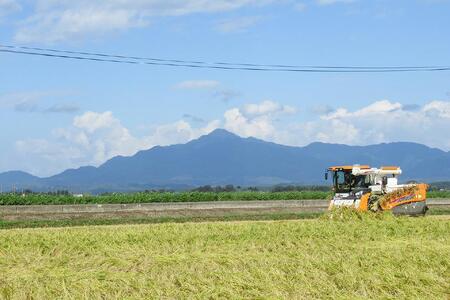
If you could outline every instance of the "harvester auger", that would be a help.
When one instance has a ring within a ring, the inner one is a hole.
[[[424,215],[428,209],[426,203],[426,191],[428,187],[425,183],[398,184],[398,177],[402,172],[400,168],[392,166],[377,168],[372,168],[366,165],[355,165],[351,166],[335,166],[328,168],[325,174],[325,180],[331,174],[333,185],[333,196],[329,208],[346,206],[355,208],[360,211],[385,211],[392,210],[393,214],[415,216]]]

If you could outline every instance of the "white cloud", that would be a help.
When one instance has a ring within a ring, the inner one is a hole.
[[[224,117],[224,128],[233,132],[246,137],[250,136],[277,141],[281,139],[279,138],[284,134],[280,128],[277,129],[275,125],[276,118],[285,114],[292,114],[296,112],[296,109],[290,106],[280,104],[273,101],[266,100],[258,104],[248,104],[243,106],[243,108],[233,108],[225,112]]]
[[[181,120],[173,123],[156,126],[149,134],[141,137],[134,136],[110,111],[101,113],[95,112],[86,112],[74,118],[71,126],[67,128],[60,128],[53,130],[51,139],[24,139],[16,142],[16,149],[24,166],[23,169],[41,175],[50,175],[61,171],[65,169],[88,165],[96,166],[117,155],[129,156],[143,149],[148,149],[157,145],[165,145],[183,143],[208,133],[219,127],[220,122],[216,120],[210,122],[200,128],[194,128],[188,122]]]
[[[247,117],[237,108],[233,108],[225,112],[224,116],[225,120],[225,129],[226,129],[242,136],[247,137],[251,136],[260,138],[264,139],[268,139],[273,138],[276,131],[271,118],[267,116],[261,116],[252,119]]]
[[[353,112],[349,112],[346,108],[340,108],[322,117],[322,118],[327,120],[343,118],[362,117],[370,117],[377,116],[381,114],[385,114],[391,112],[402,109],[402,104],[398,103],[392,103],[387,100],[383,100],[372,103],[368,106],[361,109]]]
[[[450,102],[442,101],[432,101],[424,106],[422,110],[428,115],[432,117],[435,116],[442,118],[450,119]]]
[[[217,23],[217,30],[224,33],[241,32],[245,31],[249,28],[255,25],[261,21],[263,17],[259,16],[246,16],[244,17],[240,17],[222,20]]]
[[[409,109],[410,105],[403,105],[397,102],[391,102],[387,100],[381,100],[360,109],[353,111],[343,108],[339,108],[334,111],[324,115],[317,121],[313,122],[310,139],[328,142],[344,143],[361,145],[372,144],[383,142],[404,141],[412,141],[444,149],[450,149],[450,134],[447,129],[450,125],[450,102],[446,101],[433,101],[426,104],[413,110]]]
[[[131,135],[128,129],[124,127],[118,119],[113,116],[111,112],[98,113],[94,112],[87,112],[79,116],[76,116],[73,121],[72,127],[64,129],[58,129],[53,132],[54,137],[61,143],[67,146],[62,149],[73,148],[77,148],[82,157],[73,157],[77,160],[84,160],[88,163],[97,165],[114,156],[119,155],[132,155],[138,148],[146,146],[145,142]]]
[[[359,140],[359,131],[353,124],[344,122],[340,120],[332,120],[327,122],[319,121],[312,121],[301,123],[293,124],[290,129],[288,135],[284,135],[284,139],[283,142],[290,145],[303,146],[313,142],[325,142],[329,143],[352,144]]]
[[[413,110],[409,106],[387,100],[380,100],[356,110],[350,110],[346,108],[340,108],[333,110],[328,107],[319,118],[311,121],[294,121],[276,122],[282,114],[295,112],[294,108],[284,106],[272,101],[265,101],[261,103],[245,105],[241,108],[234,108],[225,112],[225,128],[243,136],[253,136],[288,145],[303,146],[315,141],[356,145],[365,145],[385,142],[406,141],[418,142],[429,146],[441,148],[446,150],[450,150],[450,105],[450,101],[432,101]]]
[[[213,80],[186,80],[188,81],[183,81],[175,85],[175,88],[180,89],[210,89],[218,87],[221,84],[217,81]]]
[[[82,39],[94,36],[100,36],[131,28],[146,26],[156,17],[185,15],[197,13],[210,13],[234,10],[248,5],[263,5],[277,0],[156,0],[125,1],[121,0],[39,0],[36,5],[34,12],[21,25],[15,37],[16,41],[23,42],[43,42],[52,43],[77,39]]]
[[[411,141],[450,151],[450,101],[432,101],[413,110],[405,109],[405,105],[387,100],[378,101],[356,110],[341,108],[336,109],[310,121],[299,121],[297,117],[279,121],[286,116],[293,114],[297,109],[269,100],[231,108],[224,112],[223,119],[197,123],[206,125],[194,128],[189,121],[196,122],[188,117],[173,123],[155,126],[149,133],[143,136],[135,136],[110,112],[87,112],[75,117],[71,126],[54,130],[52,139],[35,139],[21,140],[16,143],[18,153],[23,155],[16,160],[24,165],[23,169],[42,175],[49,175],[70,167],[77,167],[83,165],[98,165],[115,155],[131,155],[140,150],[150,148],[156,145],[166,145],[187,142],[220,127],[245,137],[251,136],[287,145],[303,146],[316,141],[354,145],[366,145],[384,142]]]

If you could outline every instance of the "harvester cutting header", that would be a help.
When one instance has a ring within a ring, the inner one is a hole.
[[[380,211],[391,210],[396,214],[419,215],[424,215],[428,209],[426,205],[426,191],[428,186],[422,183],[402,184],[398,184],[398,177],[402,172],[399,166],[386,166],[379,168],[372,168],[367,165],[354,165],[352,166],[335,166],[328,168],[324,178],[328,180],[328,174],[331,173],[333,182],[333,190],[334,194],[330,204],[330,208],[342,206],[348,206],[353,207],[361,211]]]

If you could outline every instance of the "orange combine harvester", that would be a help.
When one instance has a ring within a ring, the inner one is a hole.
[[[426,203],[426,191],[428,187],[425,183],[398,184],[398,177],[402,172],[400,167],[392,166],[387,166],[379,168],[372,168],[367,165],[354,165],[352,166],[335,166],[328,168],[325,174],[325,180],[331,174],[333,185],[333,198],[330,203],[330,208],[343,206],[352,207],[361,211],[383,211],[392,210],[394,214],[415,215],[424,215],[428,209]]]

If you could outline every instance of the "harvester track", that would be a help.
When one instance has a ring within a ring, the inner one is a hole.
[[[276,201],[228,201],[206,202],[159,203],[123,204],[90,204],[68,205],[24,205],[0,206],[0,220],[48,220],[63,219],[96,218],[139,217],[144,217],[148,216],[157,217],[192,216],[220,216],[232,214],[288,213],[317,213],[325,211],[329,205],[329,200],[278,200]],[[450,209],[450,199],[438,199],[427,199],[427,205],[432,209]]]

